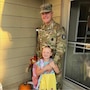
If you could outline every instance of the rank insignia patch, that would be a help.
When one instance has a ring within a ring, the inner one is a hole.
[[[66,35],[64,33],[62,36],[63,41],[64,40],[66,39]]]

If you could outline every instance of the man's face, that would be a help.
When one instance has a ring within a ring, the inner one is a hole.
[[[41,16],[42,20],[45,24],[49,24],[52,18],[53,13],[51,12],[44,12],[46,13],[41,13]]]

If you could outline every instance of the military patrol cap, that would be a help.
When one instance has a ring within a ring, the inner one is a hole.
[[[43,3],[40,7],[41,9],[40,13],[49,12],[53,11],[52,10],[52,4],[48,3],[44,4]]]

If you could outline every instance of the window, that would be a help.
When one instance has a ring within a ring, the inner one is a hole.
[[[76,44],[75,52],[78,53],[86,53],[90,52],[90,49],[86,49],[87,45],[88,44],[90,43],[90,3],[81,3],[80,6],[79,13],[79,17],[77,22],[78,26],[77,24],[78,28],[76,29],[78,29],[77,33],[76,42],[85,43],[83,44]],[[86,42],[87,44],[85,44]],[[89,47],[90,47],[90,46],[89,46]]]

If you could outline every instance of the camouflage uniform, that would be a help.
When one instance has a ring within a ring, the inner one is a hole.
[[[62,58],[64,55],[65,50],[66,46],[66,33],[64,28],[63,27],[59,27],[61,26],[53,20],[52,20],[50,24],[49,25],[45,25],[45,23],[42,27],[41,25],[41,29],[38,30],[38,40],[37,49],[37,53],[38,57],[41,57],[41,53],[43,45],[44,46],[50,46],[53,50],[53,57],[54,61],[58,66],[60,70],[60,74],[56,75],[57,80],[58,84],[57,82],[57,88],[62,88],[62,60],[63,62]]]

